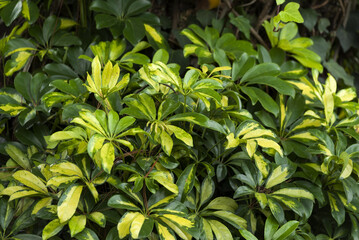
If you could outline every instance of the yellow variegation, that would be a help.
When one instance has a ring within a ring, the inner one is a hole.
[[[69,222],[68,224],[69,226],[71,237],[72,237],[84,230],[84,229],[86,225],[86,216],[84,215],[81,215],[77,216],[73,216]]]
[[[270,188],[283,182],[288,179],[289,175],[288,167],[277,166],[279,167],[275,168],[267,180],[267,182],[265,186],[266,188]]]
[[[52,197],[48,197],[44,198],[38,201],[34,207],[31,214],[34,215],[40,210],[45,207],[49,205],[51,205],[52,199]]]
[[[304,189],[298,188],[282,188],[272,193],[271,195],[282,195],[290,197],[299,198],[304,198],[309,199],[313,201],[314,201],[314,197],[313,194],[308,191]]]
[[[211,227],[211,228],[215,235],[217,240],[233,240],[232,234],[226,226],[220,222],[216,220],[209,219],[208,221]]]
[[[56,173],[69,176],[77,176],[81,178],[83,178],[84,177],[82,172],[80,168],[76,165],[74,163],[68,162],[62,162],[51,166],[50,169],[50,171]]]
[[[34,190],[44,194],[48,194],[48,191],[45,185],[40,179],[30,172],[25,170],[19,170],[13,174],[13,178],[14,178],[18,181],[27,186],[30,188],[34,189]]]
[[[64,193],[62,195],[58,203],[57,214],[61,222],[62,223],[68,221],[74,214],[77,208],[82,191],[83,187],[84,186],[78,185],[73,185],[69,187],[68,187]]]
[[[175,236],[172,235],[168,228],[163,225],[159,223],[157,223],[157,227],[158,233],[159,234],[161,239],[172,240],[176,240]]]
[[[140,215],[142,215],[138,212],[128,212],[124,214],[120,220],[117,226],[117,229],[119,234],[119,238],[122,239],[129,235],[130,233],[130,227],[134,219]]]
[[[141,230],[145,220],[146,220],[146,217],[144,215],[140,214],[133,219],[133,220],[131,224],[130,229],[131,236],[135,239],[137,239]]]

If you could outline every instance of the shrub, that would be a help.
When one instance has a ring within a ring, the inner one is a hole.
[[[0,233],[2,239],[177,239],[311,239],[358,239],[359,203],[358,171],[359,141],[358,129],[359,121],[356,91],[349,81],[337,82],[331,74],[325,74],[321,57],[311,48],[313,40],[298,35],[298,24],[304,22],[297,3],[277,0],[278,13],[262,25],[272,47],[253,44],[250,39],[251,26],[248,19],[232,9],[232,13],[203,27],[194,21],[177,36],[182,46],[178,48],[168,41],[167,31],[161,31],[159,17],[149,12],[152,4],[146,0],[95,0],[88,6],[85,1],[61,1],[67,8],[69,17],[75,12],[79,13],[79,22],[60,14],[43,15],[56,3],[15,0],[0,2],[0,19],[13,30],[1,39],[0,51],[3,58],[4,85],[0,92],[1,131],[0,150],[3,159],[0,174]],[[196,63],[189,65],[188,58]]]

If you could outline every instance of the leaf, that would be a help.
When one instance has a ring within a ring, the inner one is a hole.
[[[13,218],[14,214],[14,209],[12,208],[10,203],[3,197],[0,200],[0,225],[2,229],[7,229],[10,223]]]
[[[253,105],[257,103],[258,100],[266,111],[273,113],[276,117],[277,116],[279,112],[279,108],[277,103],[265,92],[262,90],[258,88],[252,87],[241,87],[241,89],[245,94],[249,96]]]
[[[181,128],[177,127],[173,125],[166,125],[166,126],[169,130],[175,134],[176,138],[182,141],[186,144],[191,147],[193,147],[193,141],[192,136]]]
[[[131,236],[135,239],[140,238],[140,239],[148,237],[151,233],[153,229],[154,224],[154,220],[152,218],[148,218],[141,214],[138,214],[133,220],[130,228]]]
[[[258,240],[252,233],[247,230],[243,229],[240,229],[239,231],[242,237],[247,240]]]
[[[288,179],[289,179],[292,174],[293,173],[289,170],[289,166],[287,165],[281,165],[283,166],[278,166],[278,167],[274,169],[267,180],[265,187],[268,188],[270,188],[283,182]]]
[[[251,68],[246,72],[240,81],[240,83],[245,83],[251,80],[255,79],[259,77],[270,76],[274,77],[279,75],[280,73],[280,69],[278,65],[274,63],[262,63]]]
[[[158,61],[163,62],[161,63],[167,64],[169,59],[169,53],[164,49],[159,49],[159,51],[158,49],[154,55],[153,54],[152,62],[154,62],[154,63]]]
[[[343,205],[339,199],[334,195],[328,192],[328,198],[330,205],[331,210],[331,214],[337,223],[339,225],[343,224],[343,223],[345,219],[345,210]]]
[[[51,205],[52,199],[53,201],[52,197],[45,197],[47,198],[43,198],[37,202],[33,209],[31,213],[32,215],[36,215],[38,211],[45,207],[49,205]]]
[[[22,8],[22,4],[23,5],[21,0],[15,0],[13,1],[12,1],[1,10],[0,14],[1,18],[4,22],[7,27],[9,27],[12,22],[18,17],[21,12]]]
[[[236,209],[237,211],[238,206],[235,200],[231,198],[227,197],[217,197],[208,204],[204,209],[208,209],[221,210],[225,211],[234,212]]]
[[[283,4],[286,0],[276,0],[276,4],[279,5]]]
[[[308,191],[304,189],[298,188],[282,188],[270,194],[277,195],[284,195],[289,197],[298,198],[305,198],[314,201],[314,197],[313,194]]]
[[[69,162],[65,161],[67,162],[62,162],[51,166],[50,169],[50,171],[56,173],[69,176],[77,176],[81,178],[84,178],[83,174],[81,170],[76,164]]]
[[[114,208],[124,209],[129,210],[140,210],[140,208],[129,200],[128,198],[122,195],[113,195],[108,201],[108,206]]]
[[[203,127],[208,128],[221,133],[225,134],[225,131],[223,127],[218,123],[214,121],[209,119],[209,118],[202,114],[194,112],[186,112],[188,113],[177,114],[173,116],[168,119],[168,122],[180,121],[184,121],[193,123]]]
[[[44,228],[42,234],[42,239],[45,240],[46,240],[60,232],[66,223],[61,223],[59,219],[55,219],[48,223]]]
[[[27,156],[18,148],[14,145],[10,144],[7,144],[4,149],[5,149],[6,153],[20,166],[25,169],[30,169],[31,167],[30,162]]]
[[[143,26],[143,22],[138,18],[128,18],[126,22],[125,20],[125,29],[124,27],[123,33],[125,37],[133,46],[140,42],[143,37],[144,37],[145,33]]]
[[[194,185],[195,180],[196,166],[195,164],[190,164],[185,168],[179,177],[177,183],[179,193],[178,195],[178,199],[180,199],[182,201],[186,199],[187,195],[192,189]]]
[[[168,190],[177,195],[178,193],[178,189],[177,185],[173,183],[173,179],[171,174],[169,172],[161,171],[153,171],[148,175],[162,185]]]
[[[285,221],[284,211],[280,204],[278,202],[271,198],[268,198],[268,205],[272,213],[276,220],[280,223],[284,223]]]
[[[161,120],[165,119],[166,117],[175,111],[179,108],[181,104],[180,103],[169,98],[168,98],[162,102],[158,110],[158,119]]]
[[[104,214],[100,212],[92,212],[89,216],[88,214],[88,218],[92,221],[99,225],[100,227],[104,228],[106,224],[106,218]]]
[[[223,224],[216,220],[209,219],[208,222],[210,225],[215,235],[217,240],[233,240],[233,238],[231,233],[227,227]]]
[[[258,144],[260,146],[264,148],[269,148],[273,149],[279,153],[281,157],[282,155],[283,157],[283,154],[282,149],[281,149],[279,144],[278,144],[274,141],[269,139],[263,138],[256,138],[255,140]]]
[[[281,21],[286,22],[293,21],[299,23],[303,23],[304,21],[299,11],[300,4],[294,2],[290,2],[285,6],[284,10],[279,13],[279,14]]]
[[[171,137],[167,132],[162,130],[160,136],[161,145],[164,152],[169,156],[171,156],[171,153],[173,145],[173,141]]]
[[[249,19],[248,19],[243,16],[239,16],[235,17],[231,12],[229,15],[231,24],[232,24],[237,27],[238,30],[244,33],[245,37],[248,39],[250,39],[250,29],[251,27]]]
[[[269,86],[275,89],[280,93],[284,95],[288,95],[294,98],[295,92],[294,87],[290,84],[285,81],[278,78],[276,77],[267,76],[263,77],[258,77],[254,79],[248,80],[247,84],[260,84]]]
[[[130,227],[133,221],[137,216],[142,215],[138,212],[126,212],[121,218],[117,226],[118,234],[119,234],[119,238],[122,239],[129,235],[130,233]]]
[[[115,150],[113,144],[110,142],[108,142],[104,144],[101,149],[100,154],[102,162],[102,166],[105,172],[109,174],[111,173],[111,171],[115,158]]]
[[[27,62],[28,60],[32,55],[33,54],[26,51],[21,51],[17,53],[13,55],[12,55],[11,59],[8,60],[5,65],[5,76],[11,76],[17,71],[23,68]]]
[[[299,224],[299,222],[293,220],[288,222],[281,227],[276,232],[273,236],[273,240],[284,240],[286,239],[295,231]]]
[[[267,240],[272,240],[273,236],[276,232],[279,226],[279,225],[276,220],[275,220],[273,216],[269,216],[266,221],[265,223],[264,234],[264,239]]]
[[[176,237],[170,232],[168,228],[161,224],[156,221],[156,225],[159,236],[161,240],[176,240]]]
[[[84,230],[85,229],[86,221],[86,216],[84,215],[80,215],[78,216],[73,216],[69,222],[68,224],[69,226],[71,237],[73,237],[77,234]]]
[[[82,191],[83,187],[83,186],[77,184],[73,184],[67,188],[61,196],[59,200],[57,210],[57,214],[61,223],[68,221],[74,214],[77,208]]]
[[[13,174],[13,178],[25,185],[37,191],[38,192],[45,194],[48,194],[48,191],[45,185],[40,179],[30,172],[25,170],[19,170]]]
[[[200,207],[205,203],[209,201],[209,200],[213,195],[215,190],[215,186],[213,181],[212,178],[207,176],[202,183],[200,195],[200,202],[199,207]]]
[[[155,50],[161,49],[161,48],[166,50],[168,51],[169,49],[167,41],[164,38],[156,29],[151,26],[147,24],[144,24],[145,30],[146,35],[149,42]]]
[[[92,230],[88,228],[85,228],[82,232],[76,235],[75,238],[78,240],[99,240],[99,239],[95,232]]]
[[[247,227],[247,221],[241,217],[240,217],[233,213],[226,211],[216,211],[212,213],[209,215],[217,217],[229,223],[237,229],[246,229]]]

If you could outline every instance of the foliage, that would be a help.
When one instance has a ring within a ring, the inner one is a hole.
[[[263,40],[253,28],[249,16],[233,3],[225,0],[231,13],[211,20],[211,11],[198,12],[198,21],[193,21],[177,33],[169,33],[148,0],[61,1],[58,12],[49,10],[57,5],[54,1],[0,1],[0,19],[11,31],[5,33],[0,42],[4,82],[0,92],[0,152],[1,156],[0,181],[0,239],[159,239],[163,240],[182,239],[274,239],[358,239],[359,210],[359,131],[358,100],[352,77],[334,59],[330,59],[316,48],[316,41],[308,36],[300,36],[302,24],[310,30],[309,15],[297,2],[276,0],[277,13],[262,23],[262,34],[269,43],[255,44],[251,35]],[[323,23],[318,24],[319,30],[324,30]]]

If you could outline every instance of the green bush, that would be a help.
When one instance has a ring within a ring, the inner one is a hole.
[[[1,155],[0,182],[0,239],[87,239],[159,239],[163,240],[182,239],[266,239],[359,239],[359,143],[359,105],[351,77],[333,60],[322,59],[312,46],[313,39],[299,36],[297,24],[304,22],[297,3],[277,0],[278,13],[262,24],[271,47],[254,44],[250,39],[251,27],[249,19],[233,8],[228,16],[213,20],[204,27],[199,25],[211,11],[200,12],[198,22],[193,21],[177,35],[179,47],[170,42],[168,32],[161,30],[160,17],[150,12],[151,4],[148,0],[59,1],[67,8],[67,13],[49,11],[57,4],[50,1],[0,1],[0,20],[10,29],[0,41],[0,53],[2,57],[3,85],[0,91],[0,151]],[[341,82],[324,72],[339,68]]]

